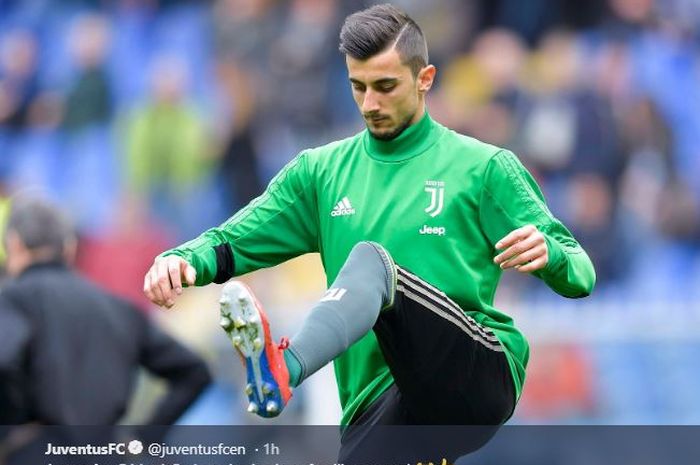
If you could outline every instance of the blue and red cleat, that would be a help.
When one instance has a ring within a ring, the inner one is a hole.
[[[288,347],[288,340],[284,337],[279,345],[275,344],[272,339],[268,321],[261,305],[248,286],[238,281],[231,281],[224,286],[220,300],[221,324],[241,358],[247,371],[247,383],[245,392],[249,400],[248,411],[267,418],[279,415],[286,405],[291,396],[291,389],[289,383],[289,374],[282,351]]]

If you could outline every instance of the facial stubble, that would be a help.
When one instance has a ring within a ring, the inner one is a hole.
[[[380,134],[373,132],[369,125],[367,127],[371,135],[378,140],[387,141],[393,140],[403,133],[410,125],[415,115],[415,113],[408,116],[402,123],[398,125],[396,129],[388,133]]]

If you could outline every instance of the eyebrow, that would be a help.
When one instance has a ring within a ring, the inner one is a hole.
[[[398,82],[399,78],[382,78],[370,83],[373,85],[392,84]],[[365,85],[365,83],[354,78],[349,78],[350,82],[357,84]]]

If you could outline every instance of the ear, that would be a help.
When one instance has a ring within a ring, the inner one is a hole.
[[[433,84],[435,76],[437,71],[435,65],[427,65],[419,71],[417,78],[418,87],[418,91],[422,93],[429,91]]]

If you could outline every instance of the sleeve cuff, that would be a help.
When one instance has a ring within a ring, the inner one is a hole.
[[[220,284],[224,283],[230,279],[235,275],[235,261],[232,249],[230,243],[224,243],[213,247],[216,257],[217,272],[213,280],[214,283]]]
[[[548,274],[555,275],[561,267],[564,258],[563,255],[564,253],[561,249],[561,245],[547,234],[543,233],[547,247],[548,258],[548,262],[543,271]]]

